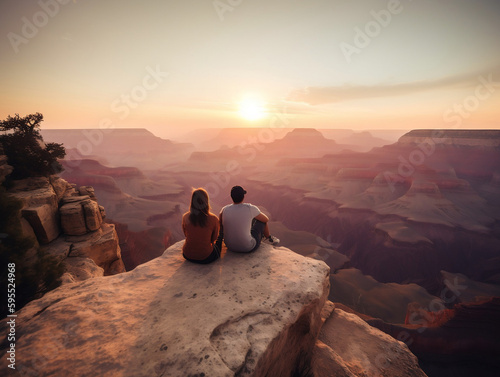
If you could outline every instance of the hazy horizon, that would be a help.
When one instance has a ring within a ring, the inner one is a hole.
[[[43,0],[35,2],[3,1],[0,6],[0,23],[3,37],[0,42],[1,66],[0,119],[9,115],[41,112],[46,117],[42,128],[147,128],[160,135],[174,131],[226,127],[263,127],[286,118],[288,127],[304,127],[364,130],[377,129],[454,128],[500,129],[500,95],[498,90],[500,77],[500,3],[490,0],[471,2],[461,0],[438,2],[401,0],[352,2],[322,0],[311,4],[296,0],[287,2],[243,1],[151,1],[145,4],[131,1],[93,2],[89,1]]]

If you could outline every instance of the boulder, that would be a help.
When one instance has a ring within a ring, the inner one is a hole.
[[[171,247],[161,256],[126,273],[67,284],[30,303],[19,312],[16,321],[16,367],[22,375],[36,374],[40,376],[93,376],[97,374],[111,376],[288,376],[309,369],[310,354],[321,325],[320,313],[329,291],[329,268],[322,262],[300,256],[287,249],[263,245],[256,252],[249,254],[226,253],[221,260],[208,265],[197,265],[183,259],[181,241]],[[0,368],[6,368],[7,358],[1,358]],[[0,331],[6,330],[7,324],[5,319],[0,326]]]
[[[53,188],[48,183],[48,179],[33,181],[34,182],[15,181],[16,185],[13,189],[9,190],[9,194],[21,201],[23,204],[23,208],[44,204],[48,204],[55,213],[58,209],[58,202],[56,194]],[[37,187],[31,190],[30,187]]]
[[[99,205],[100,215],[101,213],[101,218],[104,219],[106,218],[106,214],[105,209],[103,206]]]
[[[28,221],[32,228],[39,243],[46,244],[52,241],[58,237],[60,232],[57,216],[57,213],[51,205],[47,204],[42,204],[29,207],[22,210],[22,216]]]
[[[64,206],[64,204],[73,203],[78,203],[87,200],[88,200],[91,198],[87,195],[82,196],[78,195],[66,195],[62,198],[61,202]]]
[[[82,205],[84,213],[86,227],[88,231],[94,231],[100,228],[102,223],[102,219],[101,214],[98,203],[93,200],[87,200],[82,202]]]
[[[65,194],[67,190],[71,187],[68,182],[61,178],[55,175],[49,177],[49,181],[52,187],[53,188],[57,198],[57,201],[60,201]]]
[[[113,272],[124,272],[125,270],[123,263],[117,262],[121,265],[119,268],[116,264],[117,260],[121,261],[121,251],[119,245],[119,240],[114,225],[110,224],[102,224],[102,226],[99,230],[88,235],[88,237],[82,237],[79,242],[74,242],[70,255],[72,257],[83,257],[92,259],[96,264],[104,269],[106,275],[112,274],[111,269],[113,265]]]
[[[89,196],[93,201],[97,202],[97,199],[95,195],[95,191],[93,187],[91,186],[80,186],[78,190],[79,194],[83,196]]]
[[[84,211],[80,200],[76,202],[64,204],[60,209],[61,226],[64,233],[68,235],[83,235],[87,233],[87,230]]]
[[[71,257],[66,259],[65,264],[65,270],[70,274],[72,282],[78,281],[82,281],[88,279],[96,277],[100,277],[104,275],[104,271],[102,267],[97,266],[93,260],[88,258]]]
[[[348,313],[336,307],[331,315],[325,322],[320,332],[314,352],[313,366],[315,377],[343,376],[348,377],[377,377],[381,376],[388,377],[426,377],[425,373],[420,369],[417,358],[409,350],[406,344],[369,325],[355,314]]]

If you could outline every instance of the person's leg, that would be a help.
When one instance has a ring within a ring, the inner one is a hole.
[[[268,223],[265,223],[265,226],[263,232],[264,237],[267,238],[270,236],[270,232],[269,228]]]
[[[257,220],[254,220],[252,225],[251,232],[251,236],[256,240],[256,244],[254,248],[251,251],[251,252],[256,250],[260,245],[263,237],[265,228],[266,228],[267,224]]]
[[[219,251],[223,250],[222,249],[223,235],[223,228],[221,224],[217,240],[216,241],[215,246],[217,246]]]
[[[208,264],[220,258],[221,250],[217,245],[214,245],[212,253],[206,258],[202,260],[196,260],[188,258],[183,254],[184,258],[189,261],[194,263],[201,264]]]

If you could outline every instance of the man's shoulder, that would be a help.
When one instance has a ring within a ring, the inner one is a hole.
[[[222,213],[222,212],[228,208],[232,207],[234,205],[232,204],[228,204],[226,205],[222,208],[220,212]]]
[[[257,215],[261,212],[258,206],[254,205],[250,203],[245,203],[251,212]]]
[[[222,213],[227,210],[231,211],[240,212],[243,208],[250,210],[250,212],[259,212],[260,214],[260,209],[256,206],[250,203],[242,203],[236,204],[232,203],[227,205],[222,208],[221,213]]]

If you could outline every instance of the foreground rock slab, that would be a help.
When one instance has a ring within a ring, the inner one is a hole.
[[[315,377],[328,377],[332,376],[343,377],[426,377],[425,373],[420,369],[416,356],[412,354],[405,344],[369,325],[355,314],[348,313],[336,307],[326,320],[322,328],[315,348],[313,364]]]
[[[209,265],[198,265],[185,261],[181,255],[182,241],[166,250],[163,255],[127,273],[67,284],[30,303],[17,314],[16,366],[21,375],[58,376],[229,376],[288,376],[308,370],[315,342],[321,326],[321,311],[329,291],[329,268],[323,262],[303,257],[285,248],[263,245],[253,254],[226,253],[223,259]],[[0,331],[7,331],[6,320],[1,323]],[[6,367],[4,357],[0,362],[0,368]]]

